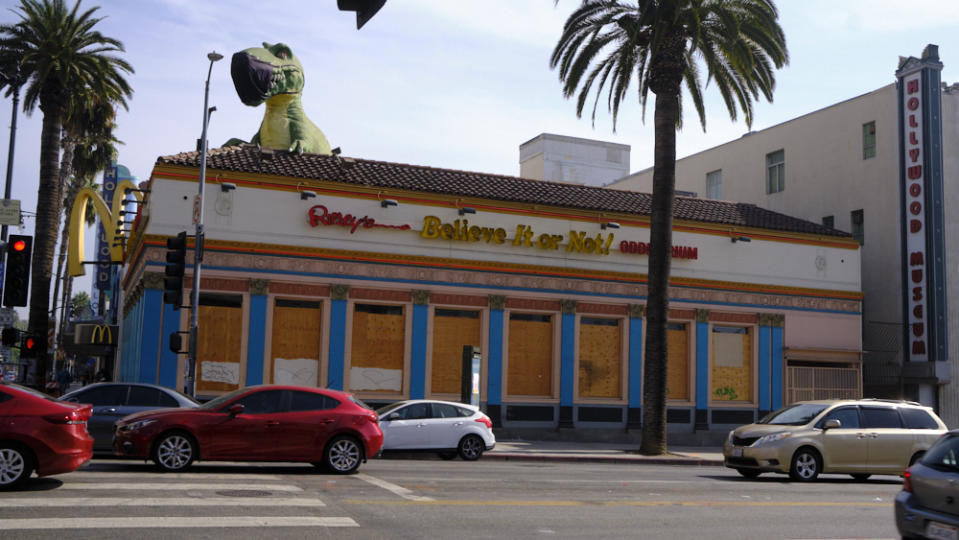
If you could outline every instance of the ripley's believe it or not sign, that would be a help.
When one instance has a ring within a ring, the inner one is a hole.
[[[507,228],[483,226],[472,224],[466,219],[457,219],[451,222],[444,222],[436,216],[425,216],[419,236],[425,239],[533,248],[600,255],[608,255],[612,246],[616,245],[613,233],[599,233],[592,235],[584,231],[571,231],[567,234],[538,233],[529,225],[517,224],[511,237]],[[360,216],[329,210],[325,205],[315,205],[308,211],[308,219],[311,226],[335,226],[347,229],[353,235],[358,229],[381,228],[412,230],[411,225],[387,225],[378,223],[370,216]],[[644,255],[649,253],[649,243],[624,240],[617,244],[621,253]],[[672,246],[672,257],[682,259],[698,259],[698,248],[686,246]]]

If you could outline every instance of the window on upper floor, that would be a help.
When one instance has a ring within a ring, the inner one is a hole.
[[[708,199],[722,199],[722,170],[718,170],[707,173],[706,178],[706,195]]]
[[[863,124],[862,128],[863,134],[863,159],[869,159],[875,157],[876,153],[876,133],[875,120],[867,123]]]
[[[834,216],[830,215],[831,216],[826,216],[822,218],[822,224],[823,226],[831,229],[835,228],[835,223]]]
[[[784,191],[785,186],[784,163],[784,150],[781,149],[766,155],[767,177],[767,195]]]
[[[852,236],[862,245],[864,245],[864,211],[860,209],[851,212]]]

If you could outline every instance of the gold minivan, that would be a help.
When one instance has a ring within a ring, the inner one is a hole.
[[[857,480],[864,480],[873,474],[901,475],[905,469],[916,461],[948,429],[931,409],[914,402],[871,399],[855,400],[825,400],[797,402],[766,416],[757,423],[742,426],[730,432],[723,449],[725,465],[748,478],[754,478],[765,472],[788,473],[795,481],[813,481],[821,473],[849,474]]]

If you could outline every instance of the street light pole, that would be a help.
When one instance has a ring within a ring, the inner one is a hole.
[[[213,63],[222,59],[223,55],[214,52],[208,53],[207,57],[210,61],[205,85],[202,130],[200,145],[201,151],[200,171],[198,192],[196,205],[198,209],[198,216],[195,224],[193,276],[190,307],[189,344],[188,362],[187,371],[184,382],[184,393],[192,397],[195,393],[195,387],[197,359],[198,325],[198,310],[200,275],[203,250],[204,226],[203,222],[204,208],[204,188],[206,172],[207,150],[207,132],[210,116],[216,107],[209,107],[209,89]]]

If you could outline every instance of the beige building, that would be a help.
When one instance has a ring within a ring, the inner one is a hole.
[[[678,160],[676,166],[676,189],[707,198],[747,203],[852,233],[862,244],[864,391],[867,397],[905,397],[935,406],[950,427],[959,427],[959,299],[959,267],[956,259],[942,260],[959,251],[959,156],[953,149],[959,148],[959,84],[947,85],[938,81],[939,64],[936,46],[928,46],[922,57],[903,59],[899,73],[910,86],[894,83],[870,92]],[[914,362],[903,353],[910,351],[906,307],[903,221],[909,218],[903,205],[903,183],[917,149],[909,145],[922,142],[929,180],[940,183],[941,196],[933,189],[925,190],[925,206],[940,208],[942,224],[928,223],[929,234],[943,244],[935,254],[945,273],[936,312],[928,316],[944,318],[944,353],[927,359],[935,362]],[[928,86],[929,109],[923,109],[922,124],[923,135],[916,139],[909,130],[910,122],[918,124],[909,92],[920,81]],[[609,187],[644,192],[652,191],[652,169],[645,169],[613,183]],[[819,265],[813,258],[801,264]]]

